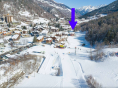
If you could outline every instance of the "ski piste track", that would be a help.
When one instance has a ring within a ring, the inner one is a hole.
[[[48,66],[50,65],[51,61],[54,62],[55,59],[57,59],[61,60],[58,62],[60,62],[60,66],[61,74],[63,75],[60,75],[61,79],[59,82],[52,86],[50,87],[52,88],[61,87],[59,88],[71,87],[86,88],[88,88],[88,86],[84,77],[83,69],[82,68],[81,63],[77,62],[77,61],[70,58],[69,57],[68,55],[64,55],[61,53],[56,52],[54,55],[53,54],[49,55],[47,55],[47,57],[44,62],[44,63],[38,73],[41,74],[46,74],[44,75],[48,74],[46,71],[47,67],[49,70]],[[79,85],[74,85],[76,84],[72,83],[73,80],[77,80],[75,81],[78,82]],[[53,56],[57,57],[56,58],[52,60],[51,59],[52,59],[51,56]],[[74,65],[76,62],[76,66]],[[77,67],[79,68],[74,68]],[[71,69],[68,69],[69,68]]]

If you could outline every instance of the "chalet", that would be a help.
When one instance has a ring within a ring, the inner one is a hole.
[[[51,44],[52,42],[52,38],[47,38],[46,41],[47,44]]]
[[[71,30],[71,26],[65,25],[61,25],[61,27],[65,30]]]
[[[37,42],[40,43],[43,41],[44,37],[45,36],[40,36],[38,37],[37,38]]]
[[[55,42],[58,43],[62,42],[61,41],[61,37],[57,36],[56,37]]]
[[[48,30],[44,30],[40,33],[44,36],[47,36],[49,31]]]
[[[67,36],[61,36],[61,41],[66,41],[67,40]]]
[[[61,37],[62,36],[62,32],[58,32],[57,31],[56,36],[60,36]]]
[[[68,36],[69,33],[67,32],[62,32],[62,36]]]
[[[51,37],[54,42],[56,40],[56,38],[55,34],[51,34],[50,37],[50,39]]]
[[[51,26],[49,30],[51,32],[59,32],[59,28],[58,28]]]
[[[14,31],[15,34],[21,34],[21,32],[19,31]]]
[[[39,31],[32,31],[31,36],[35,36],[35,34],[38,38],[39,34]]]
[[[16,34],[11,37],[13,40],[14,41],[15,41],[19,40],[21,35],[19,34],[20,35]]]
[[[22,34],[29,34],[29,30],[25,29],[23,29],[22,32]]]
[[[70,32],[69,35],[71,36],[75,36],[75,33],[74,32]]]
[[[22,29],[20,28],[15,28],[14,32],[15,31],[19,31],[22,32]]]
[[[15,28],[9,28],[8,31],[12,31],[11,32],[15,31]]]
[[[11,35],[11,34],[10,30],[9,32],[3,32],[2,34],[5,36]]]

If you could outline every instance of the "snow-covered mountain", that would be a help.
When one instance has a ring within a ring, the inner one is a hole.
[[[106,5],[93,6],[89,5],[90,6],[84,6],[78,9],[78,11],[79,11],[81,15],[83,15],[96,9],[106,6]]]
[[[58,17],[71,17],[71,8],[69,7],[64,4],[55,2],[54,0],[35,0],[38,4],[38,5],[44,9],[46,11],[50,13],[55,16],[57,16],[58,13]],[[79,17],[80,15],[80,13],[76,12],[76,16]]]

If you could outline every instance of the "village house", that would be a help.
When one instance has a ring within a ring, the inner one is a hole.
[[[47,36],[49,31],[47,30],[43,30],[41,33],[42,35],[46,37]]]
[[[12,31],[11,32],[15,31],[15,28],[9,28],[8,31]]]
[[[21,35],[20,34],[16,34],[14,35],[10,38],[14,40],[12,41],[16,41],[19,40]]]
[[[22,32],[22,34],[29,34],[29,30],[25,29],[23,29]]]
[[[65,21],[65,19],[63,18],[61,18],[57,21],[60,23],[64,23]]]
[[[30,37],[32,35],[29,35],[29,30],[27,29],[23,29],[21,33],[22,33],[22,37]]]
[[[74,32],[70,32],[69,35],[70,36],[75,36],[75,33]]]
[[[9,31],[7,32],[2,32],[2,35],[6,36],[11,35],[11,32]]]
[[[55,34],[51,34],[50,37],[50,39],[51,37],[54,42],[56,40],[56,38]]]
[[[67,32],[62,32],[62,36],[68,36],[69,33]]]
[[[19,31],[14,31],[15,34],[21,34],[21,32]]]
[[[61,36],[61,41],[67,41],[68,36]]]
[[[44,40],[44,36],[41,36],[37,37],[37,42],[40,43]]]
[[[65,30],[71,30],[71,26],[67,25],[63,25],[62,23],[61,27]]]
[[[62,36],[62,32],[56,32],[56,36],[60,36],[61,37]]]
[[[52,42],[52,38],[47,38],[46,40],[46,44],[51,44]]]
[[[36,30],[31,32],[31,36],[37,36],[38,37],[40,32]]]
[[[62,37],[56,36],[55,42],[58,43],[60,43],[62,41],[61,38]]]
[[[58,28],[51,26],[49,29],[50,32],[59,32],[59,28]]]

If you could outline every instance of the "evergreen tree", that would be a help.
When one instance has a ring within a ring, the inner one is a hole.
[[[31,34],[31,31],[29,29],[29,34]]]
[[[9,29],[11,26],[10,22],[8,25]]]
[[[23,26],[23,29],[27,29],[26,26]]]
[[[33,41],[33,43],[36,43],[37,42],[37,38],[35,34]]]

